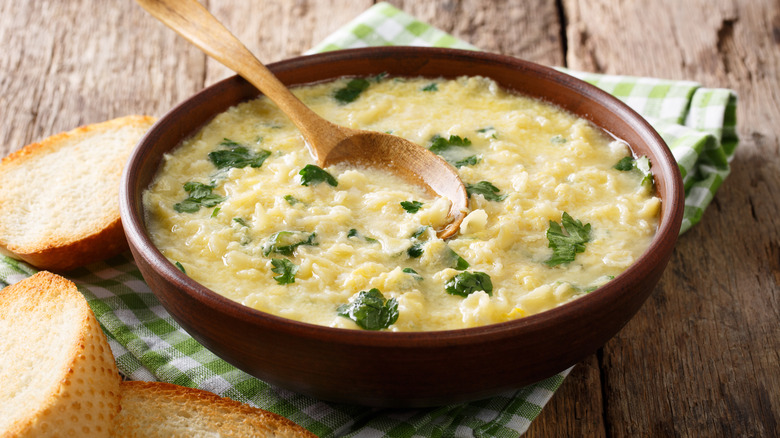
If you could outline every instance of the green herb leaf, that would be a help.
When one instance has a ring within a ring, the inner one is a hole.
[[[423,277],[417,273],[414,269],[410,268],[405,268],[401,270],[403,271],[402,272],[412,275],[416,280],[421,281],[423,280]]]
[[[264,161],[271,155],[271,151],[263,150],[257,152],[251,151],[246,147],[236,142],[226,138],[222,141],[221,145],[227,147],[227,149],[213,151],[208,154],[209,159],[218,169],[229,168],[243,168],[249,166],[255,168],[261,167]]]
[[[271,260],[272,266],[273,264],[272,272],[279,274],[279,275],[273,277],[277,282],[279,284],[290,284],[295,282],[295,275],[299,269],[297,265],[293,264],[290,260],[286,259],[275,258]]]
[[[590,241],[591,224],[583,225],[580,220],[574,220],[568,213],[564,212],[562,216],[561,225],[551,220],[549,229],[546,234],[548,241],[548,247],[553,248],[553,253],[550,259],[545,262],[548,266],[555,266],[571,262],[574,260],[577,253],[581,253],[585,251],[585,243]]]
[[[324,181],[335,188],[338,184],[337,180],[329,173],[316,165],[308,164],[298,172],[301,176],[301,184],[305,186],[316,185]]]
[[[489,275],[483,272],[462,272],[450,279],[445,285],[445,291],[450,294],[465,297],[477,291],[483,291],[492,296],[493,285]]]
[[[451,135],[448,140],[438,135],[433,137],[431,144],[428,149],[437,154],[443,152],[452,147],[467,147],[471,145],[471,141],[467,138],[462,138],[456,135]]]
[[[339,306],[337,310],[339,316],[345,317],[353,321],[362,328],[368,330],[377,330],[386,329],[397,321],[399,315],[397,299],[392,298],[386,301],[380,290],[373,288],[368,291],[361,291],[351,303]]]
[[[469,197],[475,194],[481,194],[486,200],[493,201],[501,201],[505,199],[507,195],[499,195],[500,190],[491,183],[487,181],[480,181],[479,183],[473,184],[466,184],[467,193]]]
[[[421,226],[412,234],[411,238],[417,238],[424,234],[427,229],[431,227],[430,226],[424,225],[425,226]]]
[[[551,143],[556,144],[563,144],[567,142],[567,139],[564,137],[560,135],[554,135],[550,140]]]
[[[188,182],[184,184],[184,189],[189,195],[187,199],[173,206],[174,210],[181,213],[192,213],[196,212],[202,207],[208,208],[213,207],[227,199],[227,197],[223,197],[212,193],[214,186],[196,182]]]
[[[482,128],[477,130],[476,132],[479,133],[485,134],[489,134],[491,138],[496,139],[498,138],[496,129],[494,127],[490,126],[488,127]]]
[[[219,144],[222,146],[230,148],[239,147],[243,146],[239,143],[227,138],[223,138],[223,141]]]
[[[370,243],[374,243],[379,242],[375,239],[370,237],[360,235],[360,233],[355,228],[349,230],[347,234],[347,238],[353,238],[351,237],[360,238],[362,237],[365,241]]]
[[[421,89],[422,91],[427,92],[431,92],[438,91],[438,85],[435,83],[430,83]]]
[[[413,214],[419,211],[423,205],[423,203],[418,201],[401,201],[400,204],[405,211]]]
[[[297,247],[303,245],[317,245],[314,240],[316,236],[316,233],[311,233],[287,231],[280,231],[270,236],[263,246],[263,255],[266,256],[273,252],[287,256],[291,256]]]
[[[450,257],[452,260],[450,267],[457,270],[464,270],[469,268],[470,264],[453,250],[448,246],[447,247]]]
[[[481,158],[476,155],[473,155],[460,160],[458,160],[453,163],[454,167],[459,168],[461,167],[474,165],[478,164],[481,159]]]
[[[217,217],[218,214],[221,209],[221,207],[217,207],[212,211],[212,215],[211,213],[210,217],[213,218]]]
[[[335,99],[344,104],[352,102],[358,98],[360,94],[368,88],[370,84],[368,80],[361,78],[357,78],[349,81],[344,88],[336,90],[334,94]]]
[[[653,180],[653,176],[650,169],[651,168],[651,164],[649,160],[646,156],[642,156],[644,157],[637,158],[634,165],[636,169],[642,173],[644,177],[641,182],[642,185],[648,185],[652,187],[654,183]]]
[[[630,171],[635,169],[644,175],[641,184],[645,185],[649,184],[652,188],[653,182],[653,177],[650,169],[651,165],[649,159],[645,156],[634,159],[632,156],[628,156],[621,159],[613,168],[622,171]]]
[[[291,206],[292,206],[302,202],[301,201],[289,194],[284,196],[284,200]]]
[[[182,264],[178,261],[175,261],[174,264],[182,273],[186,274],[186,271]]]
[[[613,167],[615,169],[621,171],[629,171],[634,169],[634,158],[631,156],[626,156],[617,162]]]
[[[249,227],[250,226],[243,218],[239,217],[235,217],[234,216],[233,221],[245,227]]]
[[[416,243],[406,250],[409,257],[413,258],[417,258],[421,256],[424,252],[422,243]]]

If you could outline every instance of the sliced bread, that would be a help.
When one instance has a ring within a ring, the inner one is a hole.
[[[22,259],[39,268],[54,271],[65,271],[119,254],[127,247],[119,216],[119,185],[122,171],[133,148],[156,120],[148,116],[127,116],[74,129],[26,146],[4,158],[0,164],[0,237],[0,250]]]
[[[72,282],[49,272],[40,272],[29,278],[0,290],[0,437],[43,437],[70,436],[109,437],[115,416],[120,410],[120,379],[111,350],[99,324],[84,298]]]
[[[125,381],[121,383],[121,411],[117,418],[114,431],[115,437],[130,438],[161,438],[231,437],[316,438],[312,433],[279,415],[225,398],[206,391],[160,382]]]

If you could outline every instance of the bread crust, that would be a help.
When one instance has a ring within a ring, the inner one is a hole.
[[[15,214],[0,216],[0,251],[13,257],[19,258],[41,269],[62,272],[118,255],[128,248],[119,216],[119,183],[124,166],[133,148],[155,121],[151,116],[132,115],[84,126],[46,138],[40,142],[30,144],[2,159],[0,163],[0,210]],[[50,225],[48,230],[35,229],[35,236],[30,239],[19,239],[33,223],[57,214],[80,215],[73,220],[84,224],[77,230]],[[36,202],[34,198],[69,199],[91,191],[116,194],[112,198],[98,200],[90,205],[82,200],[53,205],[46,202]],[[52,165],[40,166],[39,162],[55,154],[63,156],[73,155],[76,168],[62,169]],[[94,179],[64,178],[73,185],[64,184],[45,184],[49,177],[62,179],[61,171],[78,176],[88,173],[97,175]],[[26,173],[36,176],[36,184],[25,187],[26,182],[21,175]],[[94,167],[101,167],[97,173]],[[84,151],[89,146],[89,154]],[[96,142],[100,148],[94,148]]]
[[[277,414],[247,405],[231,399],[221,397],[208,391],[161,382],[126,381],[121,383],[121,399],[122,409],[117,418],[115,429],[115,436],[128,438],[175,437],[194,437],[208,435],[243,437],[317,438],[312,433],[288,419]]]
[[[73,436],[110,437],[114,419],[120,408],[120,379],[111,350],[99,324],[84,298],[73,283],[57,275],[44,271],[0,291],[0,327],[8,329],[10,333],[0,333],[0,351],[13,353],[0,358],[0,376],[9,379],[27,377],[13,389],[6,392],[0,390],[0,404],[4,405],[4,419],[0,419],[0,437],[44,437]],[[57,346],[48,341],[50,330],[63,332],[64,348],[58,351],[63,354],[52,357]],[[29,370],[31,375],[4,375],[26,371],[20,363],[33,362],[34,369]],[[23,333],[14,333],[20,326],[28,329]],[[11,342],[28,348],[12,348]],[[9,380],[4,380],[4,385],[10,385]]]

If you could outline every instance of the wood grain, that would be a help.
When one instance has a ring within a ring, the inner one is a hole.
[[[26,144],[81,125],[133,113],[161,115],[175,103],[194,93],[202,86],[204,69],[202,54],[185,51],[185,44],[131,3],[114,5],[108,2],[86,2],[0,2],[0,43],[7,48],[0,57],[0,106],[3,112],[1,143],[4,155]]]
[[[780,118],[780,98],[777,87],[780,74],[780,4],[772,1],[655,1],[651,9],[641,2],[584,1],[568,0],[565,4],[568,43],[567,64],[573,69],[696,80],[707,86],[733,88],[739,93],[739,131],[742,141],[733,165],[733,171],[699,225],[682,237],[668,269],[654,295],[628,326],[604,348],[602,367],[607,434],[618,436],[771,436],[777,432],[780,407],[780,306],[778,302],[780,249],[780,167],[776,126]]]
[[[262,62],[266,64],[300,55],[340,27],[349,22],[374,3],[369,0],[273,0],[237,3],[233,0],[209,0],[207,4],[209,10],[233,32]],[[208,84],[233,74],[228,69],[212,60],[208,60],[206,82]]]
[[[696,80],[707,86],[734,88],[739,94],[739,132],[741,140],[731,174],[699,224],[682,237],[659,287],[637,316],[597,354],[577,365],[528,432],[528,437],[593,436],[774,436],[780,428],[780,198],[780,86],[780,4],[775,0],[658,0],[653,2],[604,0],[532,0],[520,2],[495,2],[488,0],[390,0],[392,4],[483,49],[549,64],[590,71]],[[131,113],[159,115],[201,88],[231,74],[146,14],[131,1],[105,2],[94,0],[37,0],[26,2],[0,2],[0,133],[0,153],[6,154],[30,142],[76,126]],[[274,0],[256,1],[208,0],[202,2],[267,64],[301,53],[375,3],[371,0]]]

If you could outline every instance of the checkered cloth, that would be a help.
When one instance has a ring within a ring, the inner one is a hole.
[[[516,437],[524,432],[565,378],[568,370],[532,385],[485,400],[428,409],[388,410],[327,403],[268,384],[250,376],[220,359],[194,340],[175,322],[150,291],[130,257],[126,255],[70,272],[67,276],[78,285],[104,329],[121,372],[131,380],[159,380],[208,390],[285,416],[322,437],[420,437],[443,436]],[[738,142],[736,134],[736,98],[731,90],[702,88],[697,83],[569,72],[617,96],[648,118],[668,143],[680,165],[686,188],[686,206],[683,232],[696,223],[729,171],[729,164]],[[379,45],[423,45],[471,49],[475,48],[384,3],[374,6],[316,46],[311,52]],[[35,270],[24,263],[0,256],[0,283],[11,284],[33,274]]]

